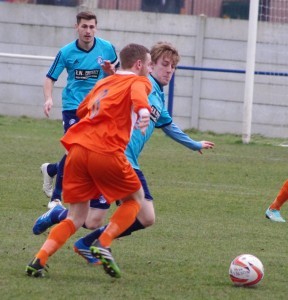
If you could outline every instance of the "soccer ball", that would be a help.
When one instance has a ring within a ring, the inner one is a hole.
[[[262,262],[256,257],[250,254],[244,254],[236,257],[230,264],[229,273],[231,281],[237,286],[252,286],[257,284],[263,279],[264,275],[264,268]]]

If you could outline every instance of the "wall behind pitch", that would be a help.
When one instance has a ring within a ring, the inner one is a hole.
[[[117,52],[124,46],[131,42],[141,43],[149,47],[158,41],[163,40],[170,42],[177,46],[181,55],[181,65],[233,69],[245,69],[248,21],[220,19],[183,15],[175,15],[120,11],[98,9],[96,13],[98,18],[98,36],[111,41],[115,45]],[[240,134],[242,130],[242,118],[245,74],[221,73],[177,70],[176,75],[173,117],[175,121],[182,129],[195,128],[202,130],[209,130],[221,133],[235,133]],[[0,2],[0,52],[46,56],[54,57],[62,46],[72,41],[76,37],[74,29],[75,15],[81,8],[56,7],[44,5],[19,5]],[[0,57],[1,70],[0,75],[0,114],[20,116],[24,115],[39,118],[44,117],[43,110],[44,99],[42,89],[43,81],[52,61]],[[258,133],[268,136],[275,136],[288,137],[286,121],[288,114],[288,106],[285,100],[273,98],[273,89],[282,95],[288,94],[286,81],[282,78],[264,78],[256,77],[255,93],[253,111],[252,133]],[[66,79],[65,72],[55,85],[54,96],[55,103],[50,118],[61,119],[61,91]],[[266,61],[262,55],[260,64]]]

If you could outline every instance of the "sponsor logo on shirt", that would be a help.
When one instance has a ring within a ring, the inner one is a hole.
[[[160,116],[160,113],[157,108],[153,105],[151,106],[151,110],[150,119],[155,123],[156,123]]]
[[[100,69],[88,70],[84,70],[76,69],[75,72],[75,79],[78,80],[87,80],[89,78],[97,78],[99,77]]]

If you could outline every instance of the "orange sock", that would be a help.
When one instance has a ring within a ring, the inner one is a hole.
[[[135,220],[138,213],[140,209],[140,204],[136,201],[132,199],[131,200],[127,200],[123,202],[112,216],[108,225],[104,232],[100,236],[99,240],[102,246],[106,247],[110,247],[112,241],[128,228]]]
[[[273,202],[270,207],[270,209],[280,210],[282,206],[288,199],[288,180],[286,180],[280,190],[276,198]]]
[[[40,264],[43,266],[45,266],[49,256],[47,252],[44,250],[40,249],[40,250],[36,255],[36,257],[40,259]]]
[[[47,238],[40,250],[36,255],[36,257],[40,259],[40,265],[45,266],[49,256],[53,255],[59,248],[61,248],[70,237],[72,235],[76,232],[76,229],[74,224],[70,219],[66,219],[62,221],[51,230],[50,233]]]

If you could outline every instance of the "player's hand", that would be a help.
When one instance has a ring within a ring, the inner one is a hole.
[[[50,111],[53,105],[53,101],[52,98],[50,98],[46,100],[44,104],[44,114],[49,118]]]
[[[111,75],[115,74],[115,66],[112,64],[111,63],[109,60],[104,60],[102,66],[101,64],[102,69],[106,74]]]
[[[148,115],[144,115],[139,118],[137,122],[137,128],[139,128],[142,134],[145,134],[145,132],[148,126],[149,126],[150,118],[150,114],[146,114]]]
[[[215,145],[213,142],[207,141],[201,141],[202,147],[201,149],[213,149]],[[203,151],[199,150],[199,153],[202,154],[202,152]]]

